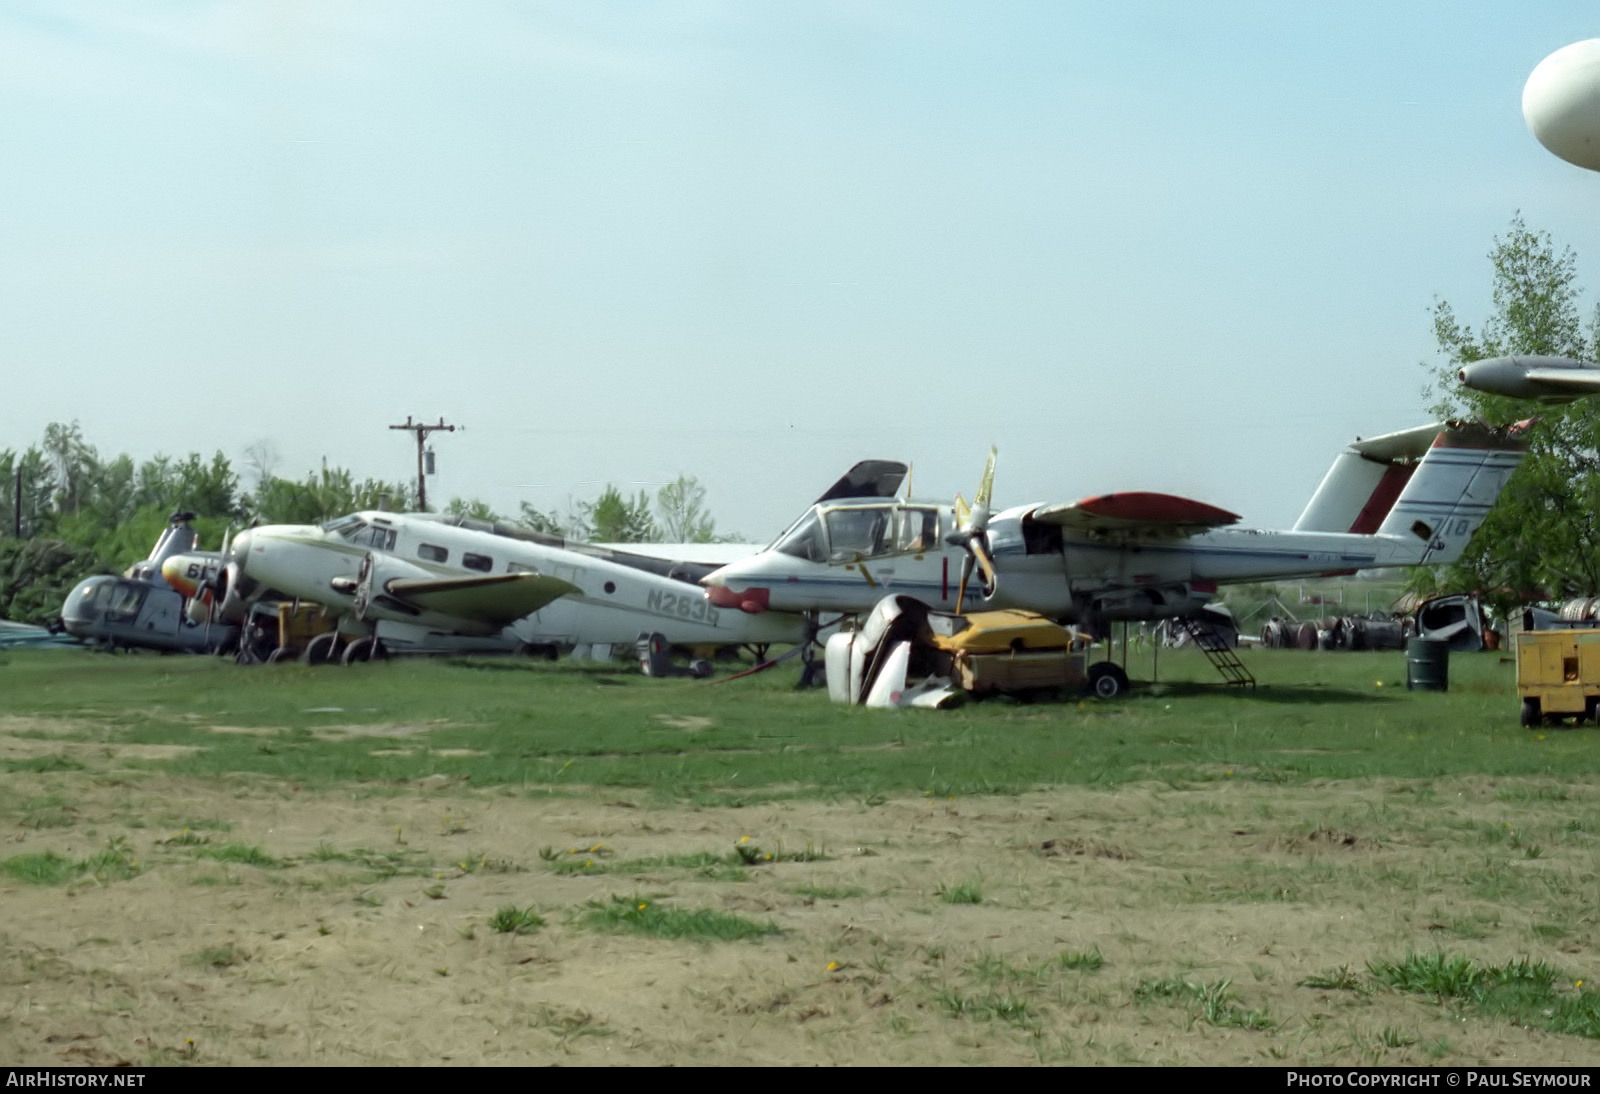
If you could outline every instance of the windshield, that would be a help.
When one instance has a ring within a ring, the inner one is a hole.
[[[812,562],[824,562],[825,550],[822,535],[822,527],[814,509],[800,520],[774,544],[774,550]]]
[[[344,535],[347,529],[365,524],[360,515],[350,514],[322,524],[322,531]]]
[[[875,507],[871,508],[842,508],[827,512],[826,519],[830,549],[830,561],[843,561],[858,557],[870,557],[886,553],[886,537],[890,530],[893,514],[892,507]]]
[[[106,618],[108,622],[133,622],[148,590],[148,586],[131,582],[124,581],[116,583],[110,594],[106,609]]]

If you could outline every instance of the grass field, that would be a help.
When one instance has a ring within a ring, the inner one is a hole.
[[[719,683],[644,679],[628,668],[465,659],[333,668],[242,668],[209,659],[48,651],[0,657],[0,896],[0,1060],[26,1064],[146,1062],[1341,1063],[1600,1062],[1600,997],[1593,990],[1600,791],[1593,729],[1519,729],[1510,666],[1493,653],[1454,657],[1448,694],[1405,691],[1403,655],[1248,651],[1258,691],[1224,691],[1196,655],[1162,651],[1162,684],[1117,703],[981,703],[951,712],[864,712],[791,690],[792,674]]]

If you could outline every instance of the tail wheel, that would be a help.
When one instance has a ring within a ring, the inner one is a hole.
[[[1129,681],[1124,671],[1117,665],[1107,660],[1090,666],[1088,670],[1088,693],[1098,699],[1103,700],[1115,699],[1124,694],[1129,689]]]

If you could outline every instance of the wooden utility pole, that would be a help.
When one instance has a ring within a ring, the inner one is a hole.
[[[424,444],[426,436],[431,432],[440,431],[454,432],[457,427],[453,425],[446,425],[441,417],[437,424],[413,423],[412,416],[408,416],[407,421],[403,424],[388,426],[392,430],[406,430],[414,433],[417,447],[418,489],[418,511],[426,511],[425,473],[424,464]]]

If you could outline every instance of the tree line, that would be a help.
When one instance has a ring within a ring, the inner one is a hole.
[[[0,618],[42,623],[55,618],[70,587],[93,573],[118,573],[147,554],[174,511],[192,511],[203,548],[216,549],[226,529],[254,523],[318,524],[356,510],[413,510],[417,499],[415,483],[355,477],[348,469],[324,466],[296,480],[272,473],[277,459],[269,445],[254,445],[246,455],[254,485],[246,487],[225,454],[158,455],[140,462],[125,453],[106,460],[73,423],[49,423],[41,443],[22,449],[0,448]],[[569,538],[610,542],[710,542],[720,538],[705,503],[705,490],[693,476],[683,475],[651,497],[642,491],[632,498],[610,485],[595,500],[573,503],[566,514],[544,513],[524,502],[517,514],[500,515],[482,501],[454,498],[444,509],[451,514],[516,523]]]

